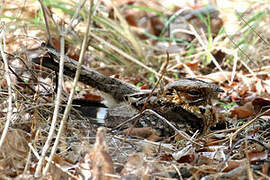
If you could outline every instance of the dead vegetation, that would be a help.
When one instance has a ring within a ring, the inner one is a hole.
[[[83,1],[78,2],[58,1],[27,1],[1,2],[0,57],[0,125],[1,130],[0,149],[0,179],[88,179],[205,179],[270,179],[270,141],[269,137],[270,123],[270,113],[269,42],[269,10],[267,1],[250,2],[230,1],[226,4],[213,4],[218,7],[206,6],[200,1],[196,3],[174,4],[167,1],[135,1]],[[104,97],[95,89],[77,81],[79,77],[71,78],[63,75],[64,54],[82,64],[104,74],[130,83],[141,89],[151,89],[156,85],[162,89],[168,82],[187,77],[197,78],[217,84],[225,91],[215,100],[214,105],[218,122],[208,135],[199,136],[196,132],[185,134],[181,129],[175,130],[176,134],[169,138],[162,137],[158,130],[150,127],[144,127],[121,130],[100,127],[100,119],[89,119],[93,112],[88,109],[83,114],[75,108],[78,99],[93,103],[93,106],[101,106]],[[33,59],[38,58],[45,60],[49,57],[41,47],[44,42],[48,45],[52,44],[60,54],[60,65],[58,73],[33,63]]]

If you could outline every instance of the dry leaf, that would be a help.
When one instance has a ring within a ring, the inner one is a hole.
[[[185,147],[181,150],[177,152],[172,154],[173,158],[179,163],[193,163],[195,160],[195,148],[191,146],[193,145],[189,145]]]
[[[229,160],[227,163],[227,165],[225,169],[223,169],[223,172],[228,172],[234,169],[243,165],[246,165],[247,161],[246,159],[242,159],[240,160]]]
[[[105,174],[114,174],[113,162],[111,158],[111,157],[107,151],[107,147],[105,139],[105,135],[106,129],[103,127],[99,127],[96,136],[96,142],[94,146],[94,150],[92,151],[90,155],[91,157],[91,165],[92,169],[91,171],[93,176],[93,180],[109,180],[114,178],[110,177],[107,175]]]
[[[200,155],[203,156],[204,156],[210,159],[218,160],[220,162],[225,160],[226,158],[224,150],[228,149],[225,147],[227,146],[220,146],[216,145],[218,146],[210,146],[202,148],[196,151],[200,152]]]
[[[5,175],[3,174],[10,176],[16,176],[21,173],[24,169],[26,163],[27,157],[29,150],[29,148],[27,144],[28,142],[26,138],[27,137],[29,137],[25,132],[21,130],[16,129],[14,130],[10,130],[8,131],[0,152],[0,174]]]
[[[256,115],[255,114],[254,108],[251,102],[246,103],[245,105],[234,108],[231,111],[231,117],[235,117],[235,116],[239,119],[246,118],[252,116]]]
[[[269,109],[270,107],[270,99],[266,98],[255,98],[252,102],[252,104],[254,107],[255,112],[257,113],[261,113]],[[264,115],[270,115],[270,112],[269,112]]]
[[[124,176],[131,175],[131,174],[139,176],[142,176],[144,174],[145,168],[144,163],[145,165],[143,158],[138,154],[134,154],[130,156],[129,157],[126,164],[125,165],[121,172],[121,175]]]
[[[160,156],[160,160],[165,161],[173,161],[174,159],[172,155],[171,154],[167,154],[165,153]]]
[[[124,130],[123,133],[131,136],[136,137],[142,138],[154,141],[157,141],[161,139],[158,134],[157,131],[149,127],[144,127],[142,128],[131,128],[133,129],[129,128]]]
[[[208,79],[208,82],[219,82],[219,83],[223,82],[227,80],[230,80],[232,76],[232,72],[226,71],[220,72],[222,71],[218,71],[218,72],[213,73],[203,76],[202,78],[207,81]]]
[[[252,163],[256,163],[258,161],[266,160],[268,159],[268,155],[267,151],[263,151],[251,150],[253,151],[248,152],[248,157],[251,162]]]
[[[82,168],[78,169],[80,171],[80,175],[87,179],[90,178],[94,180],[110,180],[115,179],[109,174],[114,174],[115,172],[113,166],[113,162],[107,150],[107,146],[105,140],[105,131],[106,131],[104,127],[99,127],[96,136],[96,141],[94,147],[91,152],[87,155],[85,156],[84,161],[80,163],[79,167],[81,167]]]
[[[185,63],[185,65],[191,69],[193,71],[198,71],[199,65],[201,61],[198,59],[194,59],[196,60],[189,61]],[[184,68],[184,64],[182,62],[177,68],[180,69]]]

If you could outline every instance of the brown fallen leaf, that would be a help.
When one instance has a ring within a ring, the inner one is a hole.
[[[105,137],[106,129],[103,127],[99,127],[96,136],[96,142],[94,147],[94,151],[91,154],[92,163],[92,167],[93,179],[104,180],[106,180],[115,179],[106,175],[107,174],[114,174],[113,162],[112,159],[107,150],[107,146],[106,144]]]
[[[246,159],[243,159],[239,160],[229,160],[227,163],[226,169],[225,167],[222,172],[228,172],[241,166],[245,165],[247,161]]]
[[[53,158],[53,161],[54,163],[50,165],[50,169],[48,174],[47,174],[45,179],[47,180],[51,179],[55,180],[68,179],[71,177],[63,170],[66,169],[73,169],[71,168],[75,165],[69,159],[62,157],[56,154],[55,154]],[[58,165],[57,167],[55,164],[55,162]]]
[[[193,71],[197,71],[199,67],[199,65],[201,62],[201,60],[197,59],[194,60],[186,62],[185,63],[186,66],[188,67]],[[181,69],[185,67],[183,63],[182,63],[176,68]]]
[[[170,162],[174,160],[173,156],[171,155],[173,154],[169,154],[165,153],[160,155],[160,160],[163,161],[169,161]]]
[[[266,98],[264,98],[258,97],[260,98],[255,98],[252,102],[252,104],[254,107],[255,112],[257,113],[261,113],[269,109],[270,107],[270,99]],[[266,115],[270,115],[270,111],[269,113],[264,114]]]
[[[80,174],[85,178],[90,178],[94,180],[110,180],[115,179],[111,176],[108,175],[116,173],[115,172],[113,167],[113,163],[112,159],[107,150],[107,146],[105,140],[105,131],[106,131],[104,127],[99,127],[97,131],[96,137],[96,141],[94,147],[91,152],[84,158],[84,162],[80,163],[81,170],[80,168]]]
[[[130,136],[142,138],[147,139],[153,141],[157,141],[161,139],[161,137],[159,137],[158,132],[155,130],[149,127],[145,127],[141,128],[134,128],[130,129],[130,128],[124,130],[123,133],[128,135]]]
[[[232,76],[232,72],[226,71],[220,72],[222,71],[217,71],[219,72],[212,73],[198,78],[201,78],[208,82],[218,82],[220,83],[226,81],[227,79],[230,80]]]
[[[268,159],[268,155],[267,151],[263,151],[253,150],[248,152],[248,157],[251,163],[255,164],[255,163],[259,161],[266,160]]]
[[[179,163],[188,163],[192,164],[196,161],[195,148],[190,145],[189,145],[185,147],[181,150],[172,154],[173,158]]]
[[[29,151],[29,146],[27,145],[29,136],[24,131],[17,129],[13,129],[15,130],[9,130],[6,135],[6,137],[1,149],[0,154],[0,174],[2,175],[6,175],[11,177],[15,177],[23,172],[27,160],[27,156]]]
[[[137,175],[135,176],[137,177],[142,177],[139,179],[144,179],[145,176],[147,176],[147,172],[146,164],[143,159],[141,155],[137,154],[134,154],[130,156],[129,157],[126,164],[125,163],[124,167],[121,172],[121,176]]]
[[[236,116],[238,120],[239,119],[246,118],[252,116],[256,115],[255,114],[254,108],[252,104],[252,102],[249,102],[245,104],[245,105],[234,108],[231,111],[231,115],[229,116],[234,117]]]
[[[232,109],[231,112],[231,117],[235,117],[235,116],[239,119],[245,118],[256,115],[256,114],[261,113],[269,109],[270,107],[270,99],[266,98],[259,97],[252,99],[252,102],[248,102],[246,103],[242,106],[237,107]],[[265,116],[270,115],[270,113],[266,113]]]

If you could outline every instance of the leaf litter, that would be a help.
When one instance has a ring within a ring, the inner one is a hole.
[[[168,78],[175,79],[188,76],[197,77],[210,82],[219,83],[225,92],[215,104],[219,123],[212,129],[212,133],[204,137],[193,137],[195,142],[200,142],[203,146],[194,145],[182,138],[177,136],[164,140],[156,130],[149,127],[139,128],[134,128],[126,139],[125,131],[114,133],[90,122],[74,110],[71,114],[63,134],[51,167],[45,179],[82,179],[86,178],[101,179],[250,179],[269,179],[270,175],[269,160],[269,111],[270,103],[269,56],[268,47],[254,32],[259,34],[266,39],[269,33],[267,8],[265,3],[252,4],[244,11],[239,10],[247,21],[239,25],[234,24],[234,35],[224,33],[223,24],[226,28],[237,15],[224,7],[219,8],[220,16],[215,15],[213,19],[209,17],[197,17],[191,14],[203,8],[203,2],[166,6],[164,2],[148,2],[139,1],[100,2],[105,10],[100,10],[94,18],[93,32],[105,39],[109,40],[112,45],[142,61],[147,66],[153,68],[157,72],[161,70],[162,60],[165,56],[164,51],[170,52],[170,59],[166,74]],[[6,40],[9,64],[13,71],[10,73],[13,86],[13,97],[12,122],[0,152],[0,174],[2,179],[34,179],[34,174],[37,162],[48,133],[54,105],[53,105],[55,81],[54,73],[30,63],[29,57],[33,58],[36,54],[36,49],[47,37],[39,4],[30,2],[14,2],[12,6],[7,2],[1,10],[6,32]],[[91,40],[86,62],[87,65],[98,70],[107,69],[106,73],[144,88],[153,87],[154,83],[158,78],[155,73],[132,63],[127,57],[122,56],[103,46],[96,41]],[[67,38],[67,54],[77,52],[73,57],[78,57],[80,37],[85,25],[82,19]],[[4,69],[1,61],[0,74],[2,78],[0,84],[1,128],[3,129],[7,112],[7,85],[4,75]],[[48,4],[49,10],[55,16],[60,19],[58,23],[68,24],[73,10],[68,8],[68,2],[63,8],[57,3]],[[79,83],[76,98],[87,99],[91,101],[102,102],[101,95],[95,89]],[[200,45],[196,37],[189,28],[188,23],[193,25],[197,32],[224,72],[219,71],[205,50]],[[65,100],[72,87],[70,79],[65,79],[63,100]],[[236,51],[244,48],[246,56]],[[253,123],[246,127],[244,126],[256,116]],[[85,18],[85,12],[81,10],[80,18]],[[52,32],[58,44],[56,31]],[[233,1],[230,6],[238,7]],[[176,14],[184,12],[182,16]],[[210,26],[205,24],[209,20]],[[228,143],[231,137],[232,144]]]

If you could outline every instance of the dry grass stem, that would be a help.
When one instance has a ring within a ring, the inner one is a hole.
[[[198,33],[192,25],[189,26],[191,30],[193,33],[193,34],[197,39],[203,48],[204,50],[210,57],[213,62],[219,70],[220,71],[221,71],[225,79],[228,80],[226,75],[225,73],[220,66],[215,58],[212,54],[207,47],[207,46],[203,41],[199,34]]]
[[[108,47],[112,49],[126,58],[130,60],[134,63],[144,68],[150,72],[151,72],[160,77],[162,75],[150,67],[146,66],[145,64],[128,54],[123,51],[115,46],[114,46],[111,44],[105,41],[105,40],[98,36],[93,33],[89,36],[91,36],[95,38],[97,40]],[[172,80],[169,77],[165,76],[163,77],[167,80]]]
[[[50,154],[49,159],[44,170],[43,176],[44,175],[46,175],[48,171],[49,167],[55,153],[64,127],[68,118],[68,116],[72,106],[73,97],[75,93],[75,91],[80,74],[82,65],[84,60],[84,57],[88,41],[88,34],[90,33],[91,17],[93,10],[92,11],[93,5],[93,0],[91,0],[90,4],[89,11],[88,21],[85,33],[84,38],[82,45],[82,49],[81,49],[79,61],[77,65],[77,70],[74,78],[72,88],[69,97],[68,101],[62,120],[61,120],[57,135],[52,150]]]
[[[244,129],[254,123],[257,119],[265,114],[267,114],[269,111],[270,113],[270,109],[267,110],[262,113],[261,113],[247,123],[238,128],[231,136],[230,134],[230,147],[232,147],[232,142],[233,140],[237,135],[238,134]]]
[[[7,111],[6,122],[3,130],[2,133],[0,141],[0,151],[1,149],[8,131],[9,125],[11,121],[12,115],[12,86],[11,79],[9,73],[9,67],[7,59],[5,52],[6,46],[5,33],[4,24],[2,23],[0,31],[0,49],[2,58],[3,58],[5,70],[5,75],[7,83],[8,89],[8,98],[7,103],[8,106]]]

